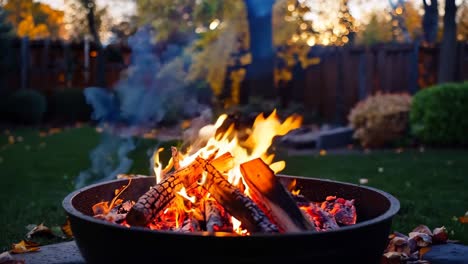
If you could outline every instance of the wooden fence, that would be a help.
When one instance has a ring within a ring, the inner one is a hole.
[[[83,88],[97,85],[98,79],[96,75],[97,59],[97,51],[96,47],[93,43],[77,42],[66,42],[58,40],[54,41],[50,40],[36,40],[30,41],[26,38],[21,39],[13,39],[7,65],[2,65],[0,77],[4,78],[2,83],[7,91],[12,91],[22,88],[28,88],[38,90],[47,94],[57,89],[72,88]],[[107,60],[105,64],[105,86],[110,88],[119,80],[121,71],[127,67],[129,63],[130,49],[126,46],[110,46],[105,49]]]
[[[312,56],[317,56],[322,60],[319,64],[311,66],[303,71],[299,78],[295,77],[291,84],[292,93],[295,100],[304,104],[307,111],[313,111],[325,121],[343,123],[350,110],[357,102],[378,91],[385,92],[406,92],[412,94],[437,82],[438,56],[439,51],[438,47],[423,47],[412,44],[386,44],[369,47],[348,47],[344,48],[330,47],[321,48],[315,52],[311,50]],[[457,46],[456,81],[468,80],[468,45],[460,42]]]
[[[407,92],[412,94],[421,89],[437,82],[438,47],[429,48],[413,44],[385,44],[368,47],[312,47],[310,51],[311,56],[320,57],[320,63],[296,72],[292,82],[287,87],[291,90],[290,99],[303,104],[307,110],[315,113],[324,120],[330,122],[344,122],[349,111],[358,101],[378,91],[389,92]],[[10,54],[9,63],[0,69],[0,84],[10,91],[22,88],[36,89],[48,94],[55,90],[70,87],[82,88],[97,85],[96,66],[97,68],[96,47],[91,43],[69,43],[49,40],[31,41],[24,39],[14,39]],[[125,46],[111,46],[106,49],[105,80],[107,88],[111,88],[120,79],[120,72],[129,65],[131,50]],[[460,42],[457,47],[456,76],[457,81],[468,80],[468,45]]]

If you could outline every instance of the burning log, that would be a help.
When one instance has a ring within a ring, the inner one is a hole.
[[[210,163],[206,163],[204,168],[207,173],[205,181],[202,186],[205,188],[218,203],[222,204],[226,211],[240,221],[241,221],[243,226],[251,233],[259,232],[270,233],[275,233],[279,232],[278,227],[272,223],[260,208],[248,197],[242,193],[239,189],[234,186]]]
[[[164,209],[174,197],[177,191],[181,189],[182,185],[181,179],[182,179],[181,175],[192,174],[201,174],[202,170],[202,166],[197,158],[191,165],[167,175],[160,183],[150,188],[150,190],[140,197],[127,215],[125,220],[131,225],[144,226],[150,222],[157,215],[159,211]]]
[[[219,203],[212,199],[207,199],[204,204],[206,224],[206,230],[209,232],[231,232],[233,231],[232,227],[232,223],[230,223],[229,217]]]
[[[141,196],[127,215],[126,218],[127,223],[131,225],[144,226],[148,224],[154,217],[158,216],[158,213],[165,208],[183,186],[188,187],[192,186],[200,177],[203,170],[203,166],[207,161],[199,157],[197,157],[193,163],[187,166],[165,176],[165,178],[158,184],[150,188],[151,189]],[[228,153],[222,155],[213,161],[213,164],[223,170],[225,170],[232,166],[232,156]]]
[[[264,163],[262,159],[258,158],[241,164],[241,171],[244,179],[248,185],[251,196],[256,203],[259,204],[269,217],[278,227],[283,232],[293,232],[307,230],[314,230],[314,226],[301,211],[292,196],[280,182],[268,165]]]
[[[181,232],[185,232],[184,233],[188,232],[192,232],[201,231],[201,228],[199,223],[197,219],[191,215],[187,215],[189,216],[185,218],[182,227],[177,231]]]

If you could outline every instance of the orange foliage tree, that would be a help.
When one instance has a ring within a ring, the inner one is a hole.
[[[18,36],[23,37],[29,37],[33,39],[50,37],[51,38],[62,38],[66,37],[66,31],[64,25],[64,11],[56,10],[46,4],[37,2],[33,2],[33,0],[10,0],[4,5],[4,9],[8,12],[8,20],[13,26]]]

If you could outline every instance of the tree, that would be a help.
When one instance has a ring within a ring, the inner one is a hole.
[[[67,2],[67,11],[66,23],[68,26],[70,33],[70,38],[76,40],[81,40],[88,36],[94,39],[99,39],[99,43],[107,39],[112,24],[112,20],[109,15],[107,6],[97,6],[95,0],[72,0]]]
[[[250,95],[254,95],[258,96],[265,95],[271,95],[274,90],[273,78],[274,64],[274,58],[272,18],[274,0],[244,0],[247,10],[247,18],[249,29],[249,45],[252,56],[252,62],[247,68],[246,81],[248,85],[241,90],[240,101],[243,104],[247,103]]]
[[[365,25],[364,29],[359,32],[357,38],[358,38],[357,42],[367,45],[371,45],[382,42],[388,42],[392,40],[391,25],[385,18],[382,14],[375,12],[371,14],[369,22]]]
[[[391,13],[392,36],[392,40],[395,42],[410,42],[410,35],[408,31],[404,15],[405,11],[405,4],[404,0],[398,0],[394,1],[392,0],[388,0],[390,5],[391,9],[390,15]]]
[[[442,42],[440,47],[438,79],[438,83],[450,82],[455,80],[455,73],[456,45],[456,36],[457,28],[455,20],[456,13],[457,7],[454,0],[445,0],[445,12],[443,20],[444,24]]]
[[[9,14],[8,19],[16,30],[16,34],[21,37],[26,36],[32,38],[44,38],[48,37],[53,38],[62,38],[66,37],[66,31],[64,25],[64,11],[56,10],[46,4],[38,2],[33,2],[33,0],[17,0],[13,1],[9,0],[4,8]]]
[[[438,0],[430,0],[430,2],[427,1],[429,0],[423,0],[424,9],[424,13],[422,21],[423,32],[424,39],[424,43],[431,45],[431,44],[435,44],[436,40],[437,40],[438,24],[439,15],[438,14]]]
[[[468,39],[468,4],[465,2],[463,2],[462,6],[459,7],[459,17],[457,29],[457,40],[462,41],[467,41]]]
[[[71,21],[70,25],[73,33],[72,38],[81,40],[87,36],[91,37],[96,46],[97,57],[96,58],[97,62],[96,73],[97,78],[95,86],[106,87],[105,78],[105,50],[103,46],[102,39],[107,31],[105,30],[108,23],[106,23],[107,15],[107,11],[106,7],[99,8],[95,0],[75,0],[69,3],[69,7],[72,11],[69,18]]]

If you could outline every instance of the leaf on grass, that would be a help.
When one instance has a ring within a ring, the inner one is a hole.
[[[468,224],[468,215],[465,215],[458,218],[458,219],[460,223],[464,224]]]
[[[35,226],[26,234],[26,238],[29,239],[30,239],[33,237],[43,237],[52,238],[55,236],[51,230],[46,226],[42,223],[40,224]]]
[[[13,244],[12,245],[10,252],[16,254],[39,251],[40,250],[39,245],[39,244],[32,241],[25,240],[21,240],[19,243]]]
[[[6,251],[0,254],[0,264],[25,264],[25,261],[23,260],[18,260],[14,259],[12,255],[7,251]]]
[[[62,233],[63,232],[67,238],[73,238],[73,235],[71,227],[69,218],[67,217],[66,223],[61,226]]]

